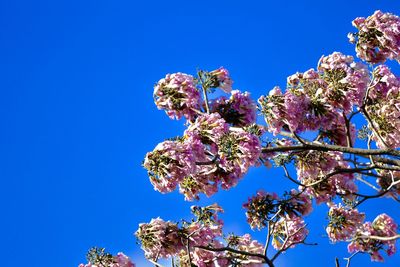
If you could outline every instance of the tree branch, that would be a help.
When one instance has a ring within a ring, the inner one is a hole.
[[[244,251],[237,250],[229,247],[215,248],[204,246],[193,246],[196,248],[203,249],[208,251],[217,252],[222,252],[227,251],[233,253],[242,255],[247,256],[257,257],[263,259],[266,264],[270,267],[274,267],[274,265],[272,261],[267,257],[261,254],[248,252]]]

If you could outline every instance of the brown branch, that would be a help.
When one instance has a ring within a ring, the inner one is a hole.
[[[353,239],[353,240],[362,239],[371,239],[383,241],[394,241],[392,240],[400,239],[400,234],[399,234],[392,236],[388,237],[374,236],[359,236]]]
[[[264,262],[270,267],[274,267],[274,265],[272,261],[267,257],[261,254],[244,251],[237,250],[229,247],[215,248],[204,246],[193,246],[196,248],[203,249],[208,251],[217,252],[223,252],[227,251],[233,253],[242,255],[247,256],[257,257],[263,259]]]
[[[345,113],[346,112],[343,112],[343,116],[345,120],[346,136],[347,142],[347,146],[349,147],[353,147],[352,141],[351,140],[350,125],[350,121],[347,117]]]
[[[314,150],[319,151],[327,152],[332,151],[336,151],[353,154],[360,155],[381,155],[400,156],[400,151],[388,148],[389,149],[371,149],[353,148],[335,145],[321,144],[306,142],[305,145],[284,146],[274,147],[264,147],[262,150],[263,153],[279,152],[302,151]]]

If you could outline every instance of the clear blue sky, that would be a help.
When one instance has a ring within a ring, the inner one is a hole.
[[[0,150],[0,203],[2,209],[0,247],[1,267],[73,267],[84,261],[87,249],[92,246],[102,246],[114,253],[122,250],[141,266],[151,266],[142,262],[143,254],[132,236],[138,224],[157,216],[171,220],[189,216],[189,208],[193,203],[184,202],[182,196],[177,193],[162,195],[154,191],[141,164],[144,154],[165,138],[182,134],[183,122],[169,120],[162,111],[157,110],[152,100],[153,84],[169,72],[194,73],[197,67],[210,70],[223,66],[229,69],[235,82],[235,88],[251,91],[255,99],[266,93],[275,85],[284,85],[287,75],[314,67],[321,55],[339,51],[354,55],[353,48],[347,41],[346,34],[353,29],[350,21],[357,16],[367,16],[377,9],[400,14],[400,3],[392,0],[368,1],[158,1],[39,1],[1,0],[0,5]],[[283,188],[284,179],[280,170],[254,169],[233,191],[221,193],[199,204],[208,204],[218,201],[225,209],[226,231],[249,232],[241,204],[260,187],[269,191]],[[347,257],[346,244],[330,245],[323,228],[326,209],[322,206],[308,219],[312,233],[308,241],[319,241],[319,247],[298,247],[283,255],[280,261],[281,266],[334,266],[334,256]],[[385,210],[399,220],[399,206],[384,200],[377,204],[360,206],[362,210],[369,210],[369,220]],[[369,257],[361,255],[355,258],[352,266],[369,266]],[[375,264],[371,266],[400,266],[400,255],[391,258],[384,264]],[[263,234],[251,233],[262,241]]]

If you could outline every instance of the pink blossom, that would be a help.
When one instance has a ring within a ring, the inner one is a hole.
[[[141,244],[141,248],[145,251],[145,256],[150,259],[156,259],[159,257],[163,258],[167,258],[176,255],[180,250],[184,248],[184,245],[180,236],[179,230],[177,225],[168,221],[167,222],[159,218],[155,219],[152,219],[150,223],[144,223],[140,224],[138,229],[135,234],[139,240]]]
[[[374,77],[374,82],[369,91],[368,98],[369,100],[366,105],[365,109],[371,119],[373,125],[368,124],[371,129],[375,129],[373,132],[373,138],[379,147],[384,148],[387,146],[390,148],[396,148],[400,147],[400,120],[398,119],[400,116],[400,79],[394,75],[387,66],[381,65],[376,68],[373,73]],[[381,136],[380,137],[376,135],[377,133]]]
[[[195,85],[193,76],[182,73],[176,73],[172,74],[167,74],[165,78],[161,79],[154,88],[154,92],[153,94],[155,102],[158,108],[166,111],[167,115],[172,119],[180,119],[182,116],[191,121],[195,118],[200,108],[201,99],[200,94]]]
[[[276,193],[269,193],[262,191],[257,191],[256,195],[249,198],[247,202],[243,204],[243,208],[246,209],[246,213],[247,221],[252,228],[256,228],[260,229],[264,228],[267,224],[268,220],[277,213],[277,209],[279,198]]]
[[[227,238],[228,244],[235,249],[240,251],[247,252],[255,254],[263,255],[264,251],[264,246],[256,240],[253,240],[249,234],[246,234],[242,236],[236,236],[232,235]],[[241,266],[258,267],[264,266],[263,263],[263,259],[255,256],[251,256],[239,255],[227,252],[227,257],[234,260],[235,263],[241,264]]]
[[[216,83],[215,82],[215,87],[218,87],[227,93],[230,93],[232,89],[232,86],[233,82],[230,77],[229,74],[228,70],[222,67],[219,68],[219,69],[209,72],[210,75],[215,79]]]
[[[386,61],[386,59],[392,59],[400,61],[400,19],[399,17],[389,13],[384,13],[378,10],[373,15],[366,18],[359,17],[353,20],[353,26],[357,28],[358,32],[354,34],[349,34],[350,42],[356,43],[356,51],[359,58],[371,63],[382,63]]]
[[[136,265],[131,261],[129,257],[128,257],[124,254],[120,252],[117,255],[113,256],[113,263],[108,264],[107,266],[103,265],[99,266],[95,264],[90,263],[90,262],[86,264],[81,264],[77,267],[135,267]]]
[[[357,188],[354,182],[353,174],[345,172],[341,173],[337,171],[341,170],[345,170],[349,168],[348,163],[344,161],[342,153],[338,152],[331,152],[309,151],[307,152],[299,153],[297,157],[298,159],[296,165],[298,178],[303,185],[306,185],[305,193],[309,194],[315,198],[317,203],[330,201],[337,193],[351,197],[351,193],[356,192]]]
[[[285,216],[280,218],[276,223],[274,227],[272,232],[273,238],[272,244],[274,248],[278,250],[282,249],[285,250],[289,248],[293,248],[297,244],[303,242],[308,234],[308,230],[305,228],[306,226],[303,219],[300,217],[291,217]]]
[[[247,172],[250,166],[256,165],[261,153],[261,144],[259,138],[255,135],[249,133],[239,128],[235,129],[232,128],[230,132],[218,140],[218,145],[219,167],[226,172],[231,173],[237,173],[240,177]]]
[[[195,135],[197,135],[203,143],[208,144],[211,142],[216,143],[220,139],[226,134],[227,134],[229,130],[229,126],[223,118],[221,118],[221,115],[217,113],[212,113],[210,114],[203,114],[196,119],[194,123],[191,124],[185,132],[185,135],[189,137]]]
[[[157,145],[155,149],[151,152],[147,153],[143,165],[147,169],[151,182],[155,189],[163,193],[173,191],[180,182],[187,176],[195,170],[195,158],[190,146],[178,140],[179,141],[165,141]]]
[[[254,101],[250,97],[250,93],[246,92],[242,93],[236,89],[231,92],[231,96],[228,100],[224,97],[220,97],[213,101],[211,106],[212,112],[217,112],[224,118],[226,122],[238,127],[243,127],[255,123],[256,119],[256,105]]]
[[[352,56],[347,56],[339,52],[335,52],[332,54],[321,58],[318,65],[318,70],[322,79],[326,82],[326,86],[323,89],[323,96],[330,105],[335,109],[339,108],[347,114],[353,110],[353,105],[361,106],[369,80],[369,73],[367,68],[368,67],[361,63],[355,63]]]
[[[359,213],[356,209],[352,209],[344,207],[339,204],[339,206],[333,205],[330,209],[328,215],[330,221],[328,226],[326,230],[331,241],[335,242],[338,241],[343,241],[351,239],[355,234],[357,230],[361,225],[365,218],[365,213]]]
[[[372,261],[382,261],[384,260],[380,252],[382,250],[386,252],[389,256],[394,254],[396,251],[396,245],[395,247],[396,240],[380,240],[379,237],[391,237],[396,235],[398,226],[391,217],[385,214],[381,214],[377,216],[373,222],[366,222],[358,229],[354,239],[348,246],[348,251],[351,253],[359,251],[362,252],[369,253]],[[373,238],[367,238],[371,236]]]

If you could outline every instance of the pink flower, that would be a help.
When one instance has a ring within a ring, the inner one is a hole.
[[[296,166],[298,178],[301,183],[308,186],[304,192],[316,198],[316,203],[327,202],[338,193],[345,195],[351,196],[351,193],[356,192],[357,188],[354,182],[353,174],[345,172],[341,173],[337,171],[341,169],[348,169],[349,167],[348,163],[343,160],[343,154],[339,152],[329,152],[309,151],[309,152],[298,153]]]
[[[147,169],[151,182],[156,190],[164,193],[173,191],[176,187],[183,179],[194,171],[196,167],[194,154],[189,145],[180,141],[164,141],[156,146],[156,148],[151,152],[147,153],[143,165]]]
[[[237,90],[233,90],[230,98],[226,99],[225,97],[221,97],[212,102],[211,106],[212,112],[217,112],[224,118],[226,122],[238,127],[243,127],[255,123],[256,119],[256,105],[254,101],[250,97],[250,93],[247,92],[243,93]]]
[[[273,238],[272,244],[274,248],[278,250],[281,249],[285,250],[289,248],[293,248],[296,244],[301,243],[304,241],[308,234],[308,230],[306,229],[306,225],[301,217],[291,217],[285,216],[287,217],[282,217],[278,220],[273,228],[272,234]]]
[[[112,257],[112,262],[108,263],[107,266],[102,264],[101,266],[94,264],[90,263],[90,262],[86,264],[80,264],[79,267],[122,267],[135,267],[136,265],[131,261],[129,257],[128,257],[124,254],[120,252],[118,254]]]
[[[353,26],[357,28],[358,32],[354,34],[349,34],[350,42],[356,43],[356,51],[359,58],[371,63],[382,63],[389,59],[394,59],[398,61],[400,60],[400,18],[390,13],[384,13],[378,10],[373,15],[366,18],[356,18],[353,22]]]
[[[190,137],[191,136],[196,135],[200,138],[203,143],[208,144],[211,142],[215,143],[225,135],[229,130],[229,126],[223,118],[221,118],[220,114],[216,113],[209,114],[203,114],[197,118],[193,124],[191,124],[185,132],[185,135]]]
[[[200,108],[201,100],[200,94],[195,85],[193,76],[182,73],[175,73],[173,74],[167,74],[165,78],[161,79],[154,88],[154,94],[153,94],[155,102],[158,108],[166,111],[167,115],[172,119],[180,119],[182,116],[191,121],[197,116],[197,112]]]
[[[257,191],[256,195],[249,198],[247,202],[243,204],[243,208],[246,209],[246,213],[247,221],[252,228],[256,228],[260,229],[264,228],[267,224],[268,220],[278,212],[277,207],[279,204],[279,199],[276,193],[269,193],[262,191]]]
[[[365,218],[365,213],[360,213],[354,209],[346,208],[340,205],[339,206],[333,205],[330,209],[328,214],[329,218],[329,224],[326,230],[330,239],[334,242],[339,241],[343,241],[351,239],[355,234],[357,230],[363,222]]]
[[[214,87],[218,87],[222,89],[225,93],[230,93],[232,89],[232,86],[233,82],[230,77],[229,74],[228,70],[222,67],[219,68],[219,69],[209,72],[209,73],[214,80],[215,78]]]
[[[373,222],[367,222],[362,225],[357,231],[353,240],[348,246],[348,250],[351,254],[358,251],[370,254],[372,261],[382,261],[384,260],[380,253],[381,250],[385,251],[389,256],[394,254],[396,251],[396,245],[395,247],[396,240],[380,240],[379,237],[391,237],[396,235],[398,226],[391,217],[385,214],[381,214],[377,216]]]
[[[368,125],[371,129],[375,128],[376,131],[373,131],[373,140],[377,141],[377,146],[383,148],[387,147],[392,148],[396,148],[400,147],[400,120],[398,119],[400,116],[400,100],[399,96],[400,90],[400,79],[394,75],[387,66],[379,65],[373,72],[374,77],[373,86],[370,88],[368,96],[369,100],[365,108],[371,120],[373,125]],[[375,135],[378,131],[379,136]]]
[[[153,219],[148,224],[144,223],[140,224],[138,229],[135,234],[141,244],[141,248],[145,251],[145,256],[150,259],[154,260],[160,258],[167,258],[178,254],[180,250],[184,248],[184,245],[180,236],[179,230],[177,225],[168,221],[167,222],[159,218]]]

